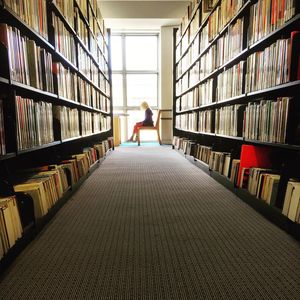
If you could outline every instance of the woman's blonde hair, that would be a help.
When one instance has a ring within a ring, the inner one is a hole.
[[[149,106],[147,102],[145,101],[143,101],[140,106],[142,107],[140,108],[143,108],[145,110],[149,108]]]

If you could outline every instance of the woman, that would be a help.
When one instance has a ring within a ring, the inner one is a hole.
[[[149,106],[147,102],[146,103],[145,101],[140,104],[141,108],[145,110],[145,117],[144,121],[140,122],[137,122],[134,127],[133,130],[132,136],[130,137],[129,141],[133,141],[134,140],[136,141],[138,129],[143,126],[152,126],[154,125],[153,118],[152,120],[153,113]]]

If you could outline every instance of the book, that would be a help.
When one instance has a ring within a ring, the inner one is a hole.
[[[287,186],[282,212],[282,214],[286,216],[293,221],[298,223],[300,222],[299,217],[299,209],[300,187],[300,183],[299,181],[289,180]]]
[[[81,111],[81,133],[83,136],[90,135],[93,133],[93,122],[92,117],[93,119],[93,113],[92,113],[85,111]]]
[[[200,111],[198,115],[198,132],[212,133],[213,131],[213,126],[214,110],[203,110],[205,111]]]
[[[61,13],[66,19],[71,27],[74,29],[74,3],[73,1],[57,0],[53,0],[53,2],[59,10]]]

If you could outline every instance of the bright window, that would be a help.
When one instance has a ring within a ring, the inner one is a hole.
[[[117,111],[123,113],[123,118],[125,121],[125,126],[122,126],[122,137],[126,140],[131,134],[134,123],[144,120],[144,114],[140,110],[140,105],[143,101],[147,101],[151,108],[154,110],[158,108],[158,97],[159,93],[158,86],[159,77],[158,64],[158,34],[113,33],[111,40],[112,79],[114,113]],[[153,139],[152,134],[145,131],[143,140]]]

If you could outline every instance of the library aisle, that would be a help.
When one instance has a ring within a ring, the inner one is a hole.
[[[229,191],[169,147],[121,147],[112,153],[59,212],[42,232],[21,254],[4,275],[0,287],[0,299],[10,299],[299,299],[300,291],[300,243],[268,221]]]

